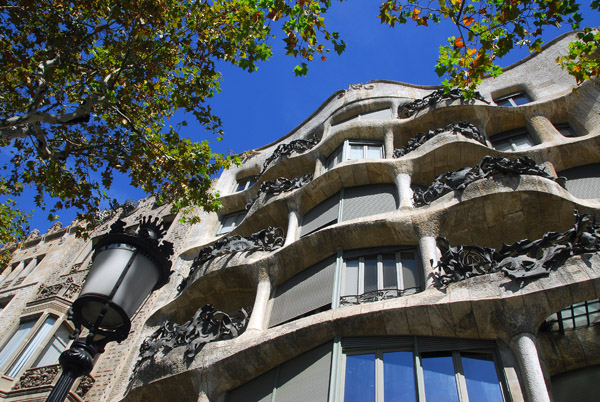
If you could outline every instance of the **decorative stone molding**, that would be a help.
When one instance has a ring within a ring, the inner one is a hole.
[[[275,150],[271,156],[264,162],[261,174],[265,172],[270,165],[276,160],[283,156],[288,156],[294,153],[303,153],[313,148],[319,141],[318,139],[313,137],[309,139],[300,139],[292,141],[286,144],[280,144]]]
[[[470,168],[464,168],[453,172],[449,172],[438,176],[435,180],[428,188],[424,189],[418,186],[412,186],[413,192],[413,198],[415,207],[427,205],[444,195],[454,190],[462,191],[470,184],[476,180],[485,179],[500,175],[512,176],[525,175],[537,175],[553,181],[564,187],[566,179],[562,177],[554,177],[547,173],[543,168],[536,165],[535,161],[530,158],[525,156],[512,160],[505,157],[499,157],[485,156],[479,164]]]
[[[33,229],[29,234],[25,240],[25,243],[29,242],[36,239],[40,238],[40,231],[37,229]]]
[[[600,224],[596,224],[595,218],[587,214],[580,215],[575,209],[575,223],[573,228],[563,233],[547,232],[540,239],[532,241],[525,239],[510,245],[504,245],[498,252],[494,249],[475,245],[450,247],[448,240],[442,237],[437,238],[437,244],[443,255],[437,265],[435,274],[441,286],[460,281],[470,277],[483,275],[495,272],[502,272],[512,279],[521,281],[546,276],[554,269],[562,265],[570,256],[600,251]]]
[[[439,89],[420,99],[399,106],[398,112],[399,118],[406,118],[410,117],[419,111],[436,105],[442,102],[450,100],[450,101],[457,100],[464,100],[464,91],[458,88],[455,88],[446,93],[444,89]],[[475,92],[472,98],[489,104],[479,92]]]
[[[121,208],[120,218],[124,218],[131,215],[135,211],[139,204],[139,201],[134,199],[127,199],[124,203],[120,204],[118,202],[115,198],[110,203],[110,208],[116,213]]]
[[[34,388],[52,384],[60,371],[60,367],[57,363],[56,365],[38,367],[26,370],[12,389],[16,390]]]
[[[243,308],[233,313],[228,314],[217,310],[210,304],[206,304],[197,310],[192,319],[183,324],[172,323],[167,320],[141,344],[139,353],[140,357],[135,365],[134,372],[138,369],[143,362],[148,359],[153,359],[156,354],[162,350],[166,353],[177,347],[185,346],[184,359],[189,360],[193,359],[207,343],[220,340],[232,339],[243,333],[248,323],[249,315],[249,309]]]
[[[95,383],[95,379],[89,376],[83,376],[80,381],[75,391],[75,392],[79,397],[83,398],[92,387]]]
[[[263,182],[257,194],[249,199],[245,207],[246,211],[249,211],[262,194],[279,194],[283,192],[288,192],[302,187],[309,183],[313,179],[313,174],[307,174],[293,179],[289,179],[282,177],[274,180],[270,180]]]
[[[225,254],[241,252],[272,251],[282,247],[284,243],[284,233],[282,228],[269,227],[247,237],[243,237],[239,235],[228,236],[220,239],[210,246],[205,247],[200,250],[198,255],[194,260],[188,276],[184,278],[178,287],[179,291],[183,290],[187,284],[188,280],[192,277],[196,269],[202,265],[206,261]]]
[[[42,284],[39,289],[35,301],[41,300],[56,296],[60,296],[70,300],[74,299],[81,289],[81,284],[75,283],[72,277],[68,277],[61,282],[57,283],[53,285],[48,285]]]
[[[342,91],[337,97],[338,99],[342,98],[348,93],[352,91],[363,89],[367,90],[371,90],[375,88],[374,84],[365,84],[359,83],[357,84],[350,84],[348,89]]]
[[[442,128],[438,128],[434,130],[430,130],[426,133],[418,133],[415,137],[410,139],[407,145],[401,148],[395,149],[393,154],[393,158],[399,158],[416,149],[435,136],[448,132],[455,135],[460,134],[468,138],[476,140],[485,146],[487,146],[485,138],[480,133],[477,127],[468,122],[461,121],[457,123],[452,123]]]

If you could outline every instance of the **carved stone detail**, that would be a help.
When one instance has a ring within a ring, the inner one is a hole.
[[[460,134],[464,136],[475,140],[486,146],[487,146],[485,138],[480,133],[476,126],[468,122],[461,121],[461,122],[450,124],[442,128],[438,128],[434,130],[430,130],[426,133],[418,133],[415,137],[410,139],[407,145],[401,148],[395,149],[393,155],[394,158],[399,158],[416,149],[435,136],[444,133],[449,132],[456,135]]]
[[[398,112],[399,118],[406,118],[410,117],[419,111],[436,105],[442,102],[450,100],[464,100],[463,90],[456,88],[446,93],[445,93],[444,89],[439,89],[420,99],[399,106]],[[485,100],[479,92],[475,92],[473,99],[479,100],[489,104],[489,102]]]
[[[52,384],[54,380],[57,376],[60,370],[60,366],[57,364],[55,365],[39,367],[26,370],[20,378],[18,382],[14,387],[15,390],[33,388]]]
[[[274,180],[270,180],[263,182],[257,194],[249,199],[245,207],[246,211],[250,210],[258,198],[263,194],[278,194],[284,192],[288,192],[302,187],[307,184],[312,180],[313,176],[312,174],[305,174],[305,175],[291,179],[292,180],[282,177]]]
[[[81,285],[75,282],[72,277],[68,277],[63,281],[52,285],[48,285],[42,284],[39,289],[37,296],[35,300],[40,300],[48,298],[55,296],[61,296],[67,299],[71,300],[78,294],[81,289]]]
[[[282,247],[284,243],[284,233],[282,228],[269,227],[247,237],[243,237],[239,235],[228,236],[220,239],[213,244],[201,249],[198,255],[194,260],[191,268],[188,277],[184,278],[178,287],[180,291],[184,289],[188,281],[193,275],[196,269],[205,262],[211,259],[225,254],[241,252],[272,251]]]
[[[185,346],[184,359],[189,360],[193,359],[207,343],[220,340],[232,339],[243,333],[248,323],[249,311],[243,308],[234,313],[228,314],[217,310],[210,304],[206,304],[197,310],[192,319],[183,324],[172,323],[167,320],[152,334],[146,338],[140,347],[140,357],[135,366],[134,371],[138,369],[144,360],[151,359],[160,351],[164,350],[165,354],[178,347]]]
[[[570,256],[600,251],[600,225],[596,223],[594,218],[587,214],[580,215],[575,209],[575,223],[573,228],[563,233],[547,232],[540,239],[532,241],[522,240],[509,245],[505,245],[498,251],[492,248],[482,247],[474,245],[450,247],[448,240],[442,237],[437,238],[437,244],[443,255],[436,267],[436,276],[440,285],[444,286],[451,282],[457,282],[467,278],[495,272],[502,272],[513,280],[520,280],[532,279],[549,275],[550,271],[562,265]]]
[[[270,165],[276,160],[283,156],[288,156],[294,153],[303,153],[311,149],[318,143],[318,139],[314,138],[308,139],[300,139],[292,141],[286,144],[281,144],[276,148],[271,156],[264,162],[261,174],[265,172]]]
[[[92,387],[94,385],[95,381],[96,380],[89,376],[83,376],[76,389],[75,392],[79,397],[83,398]]]
[[[418,207],[429,204],[443,195],[455,190],[462,191],[470,184],[476,180],[485,179],[500,175],[512,176],[523,175],[535,175],[543,177],[553,181],[564,187],[566,179],[562,177],[557,178],[550,175],[540,167],[530,158],[525,156],[517,158],[513,161],[505,157],[499,157],[485,156],[479,164],[470,168],[464,168],[454,172],[449,172],[438,176],[435,180],[428,188],[424,189],[418,186],[412,186],[414,205]]]
[[[374,84],[365,84],[359,83],[357,84],[350,84],[348,89],[342,91],[337,97],[338,99],[342,98],[348,93],[352,91],[363,89],[367,90],[371,90],[375,88]]]

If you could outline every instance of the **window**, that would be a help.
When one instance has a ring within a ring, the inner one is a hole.
[[[600,163],[597,163],[574,167],[560,172],[558,172],[558,176],[566,177],[567,179],[565,187],[571,194],[580,199],[591,199],[600,198]]]
[[[509,131],[494,135],[490,140],[491,140],[493,148],[502,151],[517,151],[529,148],[535,145],[535,143],[526,128],[521,128]]]
[[[421,270],[418,262],[416,249],[412,248],[382,251],[372,250],[361,250],[344,253],[343,263],[341,296],[340,305],[349,305],[398,297],[403,295],[416,293],[421,290],[420,284]]]
[[[344,359],[343,368],[344,382],[341,388],[342,396],[340,400],[344,402],[424,401],[471,401],[500,402],[505,400],[495,355],[492,343],[488,343],[487,348],[479,348],[486,345],[486,341],[474,341],[470,346],[467,341],[438,338],[418,338],[414,345],[409,337],[399,337],[392,341],[383,341],[384,345],[375,349],[365,350],[365,341],[360,339],[342,340]],[[374,339],[374,343],[380,342]]]
[[[398,197],[395,185],[389,184],[377,184],[375,185],[359,186],[346,188],[313,208],[306,213],[303,218],[301,232],[301,237],[307,235],[327,226],[337,223],[339,221],[344,221],[391,211],[396,210],[399,204]]]
[[[217,233],[219,235],[227,233],[231,231],[240,224],[243,220],[245,216],[246,212],[244,211],[240,211],[232,214],[226,215],[222,218],[220,227]]]
[[[0,352],[0,368],[7,377],[16,378],[23,369],[31,365],[31,360],[35,358],[33,367],[56,364],[60,353],[66,349],[69,339],[70,329],[65,325],[61,326],[50,336],[57,322],[58,318],[52,315],[47,315],[43,320],[35,319],[29,319],[21,323],[15,332],[4,346]]]
[[[258,176],[251,176],[244,178],[237,181],[235,189],[234,193],[235,192],[240,192],[245,190],[251,187],[256,183],[257,177]]]
[[[376,141],[347,140],[341,146],[328,157],[324,167],[324,171],[328,171],[332,169],[340,163],[347,160],[370,159],[380,159],[384,158],[384,154],[383,143]]]
[[[577,137],[578,135],[577,131],[568,123],[560,123],[558,124],[554,124],[555,128],[565,137]]]
[[[514,107],[529,103],[531,100],[525,91],[521,91],[513,93],[493,99],[498,106],[509,107]]]
[[[549,316],[543,323],[542,328],[549,331],[559,331],[563,332],[567,330],[592,326],[600,322],[600,303],[599,299],[591,300],[574,304],[560,311]]]

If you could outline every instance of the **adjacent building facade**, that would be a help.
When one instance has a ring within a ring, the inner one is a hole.
[[[170,282],[148,298],[134,319],[129,339],[107,347],[90,375],[77,382],[70,395],[71,400],[108,401],[361,401],[585,401],[600,391],[600,303],[600,229],[593,217],[600,218],[600,90],[593,82],[580,86],[554,63],[575,36],[569,33],[549,43],[544,50],[506,69],[501,77],[485,79],[473,101],[464,101],[456,91],[445,95],[439,88],[376,80],[336,92],[296,129],[278,141],[242,155],[243,164],[224,172],[215,184],[223,205],[219,213],[200,212],[201,224],[184,225],[150,199],[109,212],[88,241],[76,238],[73,227],[55,228],[43,236],[29,238],[0,276],[0,400],[44,400],[58,375],[57,356],[66,346],[71,328],[65,313],[81,286],[91,260],[93,242],[119,218],[134,226],[144,215],[160,216],[171,223],[166,237],[176,245]]]

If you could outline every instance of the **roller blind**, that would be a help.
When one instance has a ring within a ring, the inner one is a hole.
[[[339,192],[316,206],[305,214],[303,220],[301,231],[301,236],[303,236],[313,232],[329,224],[337,222],[339,206]]]
[[[273,387],[274,386],[278,368],[275,368],[229,392],[225,402],[271,402]]]
[[[558,173],[559,176],[563,176],[567,178],[566,189],[575,196],[582,199],[587,199],[600,198],[600,164],[590,164],[569,169]]]
[[[557,376],[551,377],[553,401],[558,402],[590,401],[597,400],[600,390],[600,366],[597,365],[578,370],[567,372]]]
[[[397,194],[396,187],[391,184],[380,184],[373,185],[344,188],[342,221],[345,221],[366,216],[393,211],[397,208]]]
[[[332,297],[336,257],[332,256],[304,270],[279,286],[275,293],[269,326],[271,327],[287,321],[327,305],[331,303]]]

